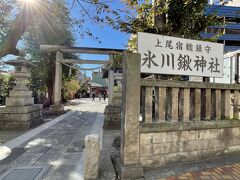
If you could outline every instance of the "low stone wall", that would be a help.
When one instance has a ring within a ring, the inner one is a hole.
[[[120,130],[121,126],[121,107],[119,106],[111,105],[107,105],[104,112],[105,117],[104,120],[104,127],[102,127],[106,130]]]
[[[18,107],[0,107],[0,129],[3,130],[21,130],[31,128],[43,123],[42,110],[42,105],[30,105],[32,106]]]
[[[179,163],[189,161],[197,161],[212,158],[222,157],[234,153],[240,153],[240,121],[202,121],[198,122],[158,123],[144,123],[140,124],[140,162],[143,167],[158,167],[174,163]]]

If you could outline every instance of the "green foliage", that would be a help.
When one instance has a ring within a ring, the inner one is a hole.
[[[14,0],[1,0],[0,3],[0,41],[2,40],[5,35],[6,35],[10,28],[11,16],[11,11],[13,8],[14,3],[13,5]]]
[[[114,55],[113,60],[113,61],[108,63],[106,66],[107,69],[115,70],[122,69],[122,64],[123,56],[121,55]]]
[[[32,61],[35,66],[32,68],[31,75],[31,86],[34,93],[39,95],[41,93],[45,94],[48,92],[50,100],[53,88],[55,74],[55,65],[56,53],[45,53],[41,52],[39,48],[41,44],[55,44],[69,46],[73,45],[74,41],[74,38],[72,34],[72,26],[69,26],[69,24],[72,20],[70,17],[70,12],[67,6],[63,0],[58,1],[47,1],[45,5],[48,9],[45,11],[44,18],[40,15],[35,17],[34,25],[28,27],[27,31],[24,36],[24,44],[25,50],[28,55],[28,59]],[[64,81],[69,81],[76,74],[76,70],[72,70],[72,74],[73,75],[69,76],[69,67],[64,65],[63,66],[63,77]],[[69,54],[64,54],[64,58],[75,58],[76,56]]]
[[[0,104],[3,104],[6,97],[8,97],[10,89],[11,91],[14,86],[15,85],[14,81],[15,81],[13,77],[9,75],[0,75]]]
[[[80,85],[78,81],[73,79],[64,83],[64,88],[69,90],[70,91],[75,93],[76,92],[80,89]]]
[[[73,79],[72,79],[68,81],[66,81],[63,83],[63,87],[62,92],[63,100],[66,101],[70,99],[71,99],[71,95],[74,95],[78,90],[79,92],[80,87],[81,87],[79,82],[77,80]]]
[[[129,16],[124,20],[118,22],[122,31],[123,31],[135,34],[138,32],[147,32],[166,35],[182,37],[186,38],[199,39],[199,33],[205,30],[206,27],[213,23],[217,21],[215,15],[207,16],[204,15],[204,8],[207,6],[208,2],[207,0],[191,0],[193,1],[185,0],[156,0],[154,4],[152,1],[145,0],[131,0],[133,1],[128,1],[128,5],[137,13],[132,16]],[[134,39],[131,41],[135,41]]]

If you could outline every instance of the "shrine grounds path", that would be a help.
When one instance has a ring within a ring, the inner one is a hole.
[[[32,180],[33,179],[66,180],[70,179],[79,180],[83,179],[84,139],[86,135],[93,134],[99,134],[101,141],[102,141],[103,130],[102,129],[104,116],[103,113],[107,102],[99,102],[98,98],[94,103],[89,99],[80,99],[82,100],[77,100],[79,105],[73,106],[71,111],[26,133],[4,144],[0,144],[0,179]]]

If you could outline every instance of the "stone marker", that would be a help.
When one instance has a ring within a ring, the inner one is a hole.
[[[87,180],[93,180],[98,178],[99,172],[100,153],[100,145],[99,138],[98,134],[94,134],[92,135],[88,135],[85,137],[85,141],[84,160],[84,179]]]

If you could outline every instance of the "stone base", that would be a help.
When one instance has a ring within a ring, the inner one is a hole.
[[[112,98],[112,105],[119,106],[123,105],[122,104],[122,93],[121,92],[119,93],[113,93]]]
[[[104,125],[103,129],[106,130],[120,130],[121,128],[121,106],[107,105],[104,112],[105,117],[104,121]]]
[[[34,98],[32,97],[9,97],[7,98],[6,99],[6,106],[9,107],[20,107],[29,106],[34,104]]]
[[[55,105],[51,105],[49,111],[50,109],[50,113],[61,114],[64,112],[64,106],[61,104],[53,104]]]
[[[144,178],[143,168],[139,165],[133,166],[124,166],[120,157],[118,157],[117,160],[117,170],[121,180],[127,179],[131,179]]]
[[[36,104],[34,105],[22,107],[0,107],[0,129],[3,130],[23,130],[31,128],[43,123],[42,110],[42,105],[38,104]]]

